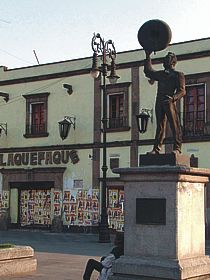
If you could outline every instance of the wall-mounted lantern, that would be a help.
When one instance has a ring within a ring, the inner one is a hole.
[[[58,122],[59,124],[59,130],[60,136],[62,140],[66,139],[69,133],[71,126],[75,129],[75,122],[76,118],[74,117],[65,116],[63,120]]]
[[[138,115],[136,115],[137,121],[138,129],[140,133],[144,133],[147,131],[148,121],[150,117],[151,119],[151,123],[153,120],[153,110],[147,109],[142,109],[140,114]]]

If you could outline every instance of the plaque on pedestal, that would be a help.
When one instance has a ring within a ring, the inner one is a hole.
[[[139,159],[140,165],[140,166],[163,165],[163,166],[167,165],[172,166],[190,166],[190,158],[186,155],[181,154],[179,155],[172,153],[168,154],[145,154],[140,155],[140,161]]]

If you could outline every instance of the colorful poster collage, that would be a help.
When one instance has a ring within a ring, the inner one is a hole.
[[[64,191],[63,198],[63,219],[64,225],[70,225],[89,226],[96,225],[98,224],[99,216],[99,201],[98,194],[99,196],[98,190],[93,190],[92,192],[86,191],[74,190],[70,190],[68,191]]]
[[[87,191],[70,190],[63,193],[59,190],[52,193],[52,200],[51,197],[51,190],[22,190],[21,193],[20,210],[21,216],[20,214],[21,225],[23,226],[36,224],[41,225],[47,225],[51,224],[53,216],[62,216],[64,225],[73,225],[90,226],[98,224],[99,214],[99,208],[98,191],[94,190],[91,194]],[[54,214],[51,216],[51,212]]]
[[[112,230],[113,229],[120,231],[124,230],[124,190],[120,189],[109,189],[108,192],[108,212],[109,226]]]
[[[51,190],[21,190],[20,197],[20,221],[22,226],[31,225],[50,225],[52,221],[53,216],[57,216],[62,215],[64,225],[92,226],[96,225],[97,227],[99,220],[99,190],[84,191],[71,189],[72,190],[67,190],[62,193],[62,191],[55,191],[51,194]],[[110,228],[117,230],[123,230],[124,224],[124,190],[118,189],[109,189],[108,194],[108,215]],[[5,208],[9,208],[9,191],[3,191],[0,195],[0,209]]]
[[[47,225],[51,224],[51,191],[49,190],[21,190],[20,201],[20,222],[22,226],[31,225]]]
[[[9,191],[2,191],[4,192],[0,193],[0,211],[1,209],[5,209],[9,208]]]

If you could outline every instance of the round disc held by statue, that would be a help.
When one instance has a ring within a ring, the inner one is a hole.
[[[159,51],[164,49],[167,47],[171,40],[172,35],[171,30],[168,24],[161,20],[155,19],[154,20],[150,20],[144,23],[140,28],[138,32],[138,40],[143,49],[149,51]]]

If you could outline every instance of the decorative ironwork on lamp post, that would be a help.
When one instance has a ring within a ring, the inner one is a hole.
[[[116,67],[115,63],[116,55],[116,50],[114,44],[112,40],[105,41],[100,35],[99,33],[95,34],[92,39],[93,61],[91,72],[91,76],[94,78],[98,78],[101,72],[103,79],[103,87],[102,85],[103,93],[103,114],[102,118],[103,144],[103,164],[101,169],[103,175],[102,179],[101,198],[101,213],[99,227],[99,242],[105,243],[110,241],[110,235],[108,222],[107,203],[107,169],[108,171],[107,162],[107,140],[106,136],[107,130],[107,121],[108,123],[107,114],[107,99],[106,82],[106,78],[108,78],[111,84],[115,84],[120,77],[116,73]],[[98,59],[100,55],[102,63],[99,68],[98,64]],[[110,60],[111,64],[109,66],[107,61]],[[110,74],[108,77],[108,72],[110,69]]]

